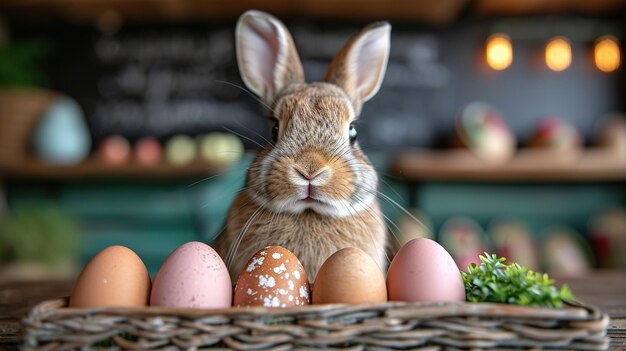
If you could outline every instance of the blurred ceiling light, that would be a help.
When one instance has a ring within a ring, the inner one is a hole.
[[[486,51],[486,56],[488,65],[495,70],[503,70],[507,68],[511,65],[513,58],[512,44],[510,38],[504,34],[499,33],[491,35],[487,40]]]
[[[595,64],[600,71],[605,72],[612,72],[619,68],[621,59],[619,43],[615,37],[609,36],[604,36],[595,41],[594,54]]]
[[[551,39],[546,46],[545,53],[545,57],[547,66],[552,70],[557,72],[562,71],[566,69],[570,66],[572,58],[571,55],[571,46],[569,42],[566,38],[562,37],[556,37]]]

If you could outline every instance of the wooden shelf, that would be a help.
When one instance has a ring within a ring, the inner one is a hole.
[[[527,149],[518,151],[514,158],[507,162],[500,164],[490,164],[483,161],[468,150],[453,149],[451,150],[413,151],[404,152],[397,156],[392,163],[392,170],[393,174],[403,179],[414,181],[476,181],[499,182],[585,182],[626,181],[626,156],[620,156],[604,149],[587,149],[579,155],[569,157],[565,159],[547,151]]]
[[[0,160],[0,179],[7,180],[24,180],[50,181],[101,180],[124,180],[128,179],[149,181],[158,180],[187,179],[200,179],[224,172],[228,166],[198,161],[184,166],[177,166],[165,163],[153,165],[143,165],[132,162],[124,165],[110,165],[102,163],[94,156],[77,165],[65,166],[46,164],[33,158],[16,160],[9,162]]]
[[[390,0],[386,1],[374,0],[253,0],[247,1],[215,0],[205,1],[189,0],[63,0],[1,0],[0,5],[0,12],[15,20],[58,21],[67,21],[90,24],[96,22],[105,14],[118,14],[124,22],[171,22],[219,20],[234,20],[243,12],[252,8],[267,11],[282,18],[307,17],[357,20],[401,20],[420,21],[428,24],[443,25],[451,23],[457,19],[468,4],[469,0]]]

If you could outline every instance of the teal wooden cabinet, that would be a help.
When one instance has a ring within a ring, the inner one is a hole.
[[[190,179],[164,181],[144,180],[88,180],[46,183],[40,182],[11,182],[6,186],[9,208],[17,208],[21,206],[43,204],[57,206],[77,221],[80,226],[81,232],[79,259],[83,264],[100,250],[112,245],[123,245],[132,249],[142,258],[152,275],[156,273],[164,259],[176,248],[184,243],[196,240],[210,243],[223,227],[225,216],[238,190],[242,187],[249,158],[232,167],[222,175],[202,181]]]

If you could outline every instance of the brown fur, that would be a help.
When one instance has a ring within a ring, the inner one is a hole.
[[[278,141],[267,145],[256,157],[249,169],[245,188],[240,192],[229,210],[225,231],[215,240],[214,247],[230,265],[229,272],[235,280],[247,261],[257,251],[269,245],[283,246],[296,254],[304,266],[310,280],[314,280],[321,265],[328,257],[341,248],[353,246],[361,248],[375,259],[382,269],[386,267],[385,248],[387,242],[386,229],[376,196],[377,174],[357,145],[349,144],[348,131],[364,98],[352,91],[346,91],[349,87],[341,84],[340,77],[350,77],[349,72],[333,72],[333,70],[345,70],[350,66],[340,60],[330,68],[328,76],[335,77],[331,83],[300,83],[301,66],[290,35],[286,32],[287,57],[283,67],[276,67],[278,80],[264,86],[252,86],[253,91],[260,92],[267,86],[279,87],[278,91],[269,90],[264,97],[279,125]],[[304,205],[302,192],[306,189],[302,177],[315,178],[315,183],[311,182],[313,192],[320,202],[313,205]],[[271,16],[254,11],[254,15],[271,20],[275,28],[282,28]],[[280,72],[296,72],[295,77],[281,76]],[[240,65],[245,64],[249,57],[239,57]],[[255,82],[256,76],[246,82]],[[248,74],[242,67],[242,75]]]

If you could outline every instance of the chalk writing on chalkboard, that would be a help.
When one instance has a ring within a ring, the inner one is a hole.
[[[163,138],[180,133],[193,135],[228,128],[242,133],[259,142],[269,131],[260,105],[244,91],[224,82],[242,86],[237,67],[234,49],[234,36],[232,28],[217,28],[203,33],[198,31],[172,32],[167,31],[153,32],[136,31],[98,38],[93,45],[94,57],[102,73],[97,82],[98,95],[90,117],[90,125],[96,139],[112,134],[121,134],[133,138],[149,135]],[[450,73],[439,62],[437,39],[432,35],[402,32],[392,35],[393,47],[386,76],[378,101],[366,104],[359,127],[361,143],[385,146],[414,144],[417,137],[426,140],[432,128],[423,110],[428,95],[422,93],[447,85]],[[308,25],[290,25],[309,81],[321,79],[329,63],[345,42],[359,28],[351,27],[327,30]],[[407,94],[413,94],[412,98],[406,99]],[[255,147],[251,141],[247,146]]]

